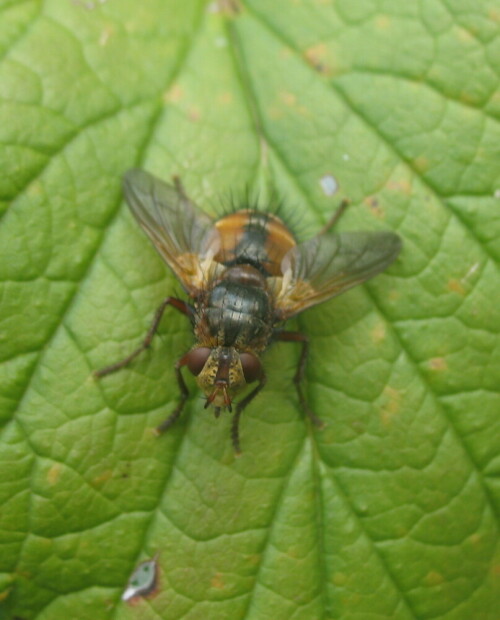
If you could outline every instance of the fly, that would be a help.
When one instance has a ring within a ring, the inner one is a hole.
[[[205,408],[212,405],[217,418],[222,410],[233,412],[231,438],[236,453],[240,452],[239,427],[241,413],[263,388],[267,380],[260,357],[273,341],[292,342],[301,344],[301,354],[293,381],[301,407],[317,427],[322,423],[307,404],[301,385],[309,348],[307,335],[284,329],[285,322],[308,308],[323,302],[379,274],[397,258],[402,245],[400,237],[392,232],[330,232],[348,203],[343,202],[328,224],[315,237],[299,244],[288,227],[277,215],[250,209],[242,209],[217,219],[211,218],[188,198],[178,178],[170,185],[142,170],[131,170],[124,176],[124,194],[133,214],[161,256],[172,270],[186,291],[189,301],[170,296],[163,300],[141,345],[124,359],[95,372],[96,377],[102,377],[126,366],[150,345],[166,308],[171,306],[186,316],[192,324],[196,344],[175,363],[175,373],[180,393],[178,404],[166,420],[156,428],[159,433],[168,429],[180,416],[189,394],[182,372],[186,365],[206,397]],[[254,387],[235,404],[234,399],[250,385]]]

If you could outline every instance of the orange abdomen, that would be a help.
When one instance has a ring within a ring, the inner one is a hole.
[[[216,261],[227,265],[249,264],[271,276],[277,276],[281,274],[280,268],[281,262],[286,253],[297,244],[290,230],[286,226],[277,216],[267,213],[246,209],[225,216],[216,222],[215,226],[220,235],[221,247],[215,258]]]

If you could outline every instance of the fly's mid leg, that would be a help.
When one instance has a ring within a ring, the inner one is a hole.
[[[170,305],[180,312],[191,318],[193,313],[192,308],[185,302],[179,299],[172,297],[168,297],[161,303],[156,312],[151,325],[143,341],[133,352],[123,359],[115,363],[95,371],[93,374],[97,379],[117,371],[127,366],[141,353],[149,347],[158,328],[164,312],[167,306]]]

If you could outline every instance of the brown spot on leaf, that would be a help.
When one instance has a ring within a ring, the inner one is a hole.
[[[218,572],[218,573],[215,574],[211,580],[211,587],[218,589],[223,589],[225,585],[224,580],[223,582],[222,574]]]
[[[380,205],[378,198],[374,196],[368,196],[364,199],[364,203],[368,205],[371,211],[376,218],[383,219],[385,216],[385,212]]]
[[[442,357],[437,357],[429,360],[428,366],[431,370],[438,371],[443,371],[448,369],[448,366],[446,360]]]
[[[466,292],[466,290],[463,285],[461,281],[456,279],[450,279],[447,284],[447,287],[449,291],[456,293],[462,296],[465,296]]]
[[[333,75],[333,69],[329,63],[327,48],[324,43],[319,43],[305,50],[304,57],[307,63],[322,75]]]

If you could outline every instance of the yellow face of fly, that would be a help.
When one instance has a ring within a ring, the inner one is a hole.
[[[203,368],[197,377],[197,383],[207,397],[207,404],[212,404],[216,407],[226,407],[230,408],[233,398],[247,386],[239,354],[233,347],[215,347],[211,352]]]

